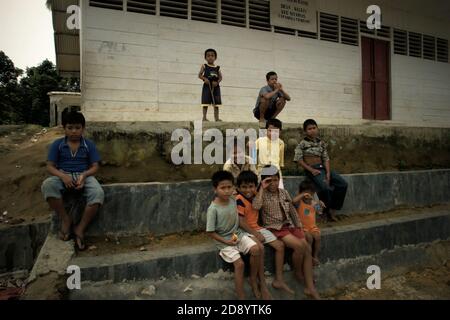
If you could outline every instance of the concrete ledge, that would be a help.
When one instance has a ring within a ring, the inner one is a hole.
[[[439,239],[447,240],[450,236],[450,212],[426,213],[392,219],[363,223],[324,230],[322,240],[321,259],[324,263],[340,259],[348,259],[360,256],[377,254],[383,250],[389,250],[399,246],[430,242]],[[98,281],[111,280],[115,282],[126,280],[159,279],[161,276],[168,277],[177,275],[188,276],[192,274],[203,275],[227,267],[219,257],[212,242],[199,245],[178,247],[154,252],[137,252],[107,256],[87,257],[75,257],[70,264],[78,265],[82,270],[82,281]],[[273,249],[266,247],[266,269],[273,272],[274,268]]]
[[[418,272],[423,268],[440,266],[450,259],[449,241],[434,241],[436,242],[415,245],[397,246],[391,250],[384,250],[377,254],[349,259],[341,259],[328,262],[315,269],[315,275],[318,280],[317,288],[321,294],[331,293],[352,283],[359,283],[361,288],[365,288],[368,276],[367,267],[371,265],[380,266],[382,281],[387,277],[398,276],[410,271]],[[123,299],[136,300],[160,299],[175,300],[179,299],[188,300],[226,300],[236,299],[234,287],[233,274],[226,272],[209,273],[204,277],[195,278],[189,277],[179,277],[157,280],[146,280],[129,282],[111,283],[111,281],[93,282],[86,281],[82,283],[82,290],[75,290],[70,292],[69,300],[103,299],[112,300]],[[271,292],[274,299],[290,300],[305,299],[303,288],[294,278],[292,272],[285,272],[284,277],[286,281],[296,293],[295,297],[279,290],[275,290],[269,286]],[[143,289],[148,289],[151,285],[155,289],[153,295],[143,294]],[[246,294],[251,300],[253,296],[249,286],[245,286]],[[269,284],[271,279],[267,276],[266,280]],[[192,291],[185,291],[188,286]]]
[[[38,255],[39,251],[45,240],[50,226],[50,222],[43,222],[41,223],[35,223],[4,228],[0,229],[0,273],[4,273],[19,270],[30,270],[33,266],[35,260]]]
[[[195,180],[194,181],[174,183],[152,183],[112,184],[104,186],[106,199],[104,205],[88,230],[88,235],[94,236],[111,233],[125,235],[130,234],[151,233],[155,235],[162,235],[185,231],[203,230],[206,223],[206,211],[213,197],[213,190],[209,180]],[[422,206],[440,203],[447,203],[450,199],[449,193],[450,187],[450,169],[443,170],[432,170],[359,174],[343,175],[349,184],[347,196],[342,213],[348,214],[357,213],[367,213],[385,211],[401,206]],[[294,196],[303,177],[285,177],[285,187]]]

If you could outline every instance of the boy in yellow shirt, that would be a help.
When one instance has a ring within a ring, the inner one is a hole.
[[[281,174],[281,170],[284,166],[284,155],[285,145],[283,140],[279,138],[281,133],[282,127],[282,122],[277,119],[269,119],[266,124],[267,133],[267,137],[261,137],[256,140],[255,144],[258,156],[257,161],[257,170],[260,177],[263,168],[268,165],[272,165],[275,166],[280,174],[280,181],[279,188],[284,189],[283,180]]]

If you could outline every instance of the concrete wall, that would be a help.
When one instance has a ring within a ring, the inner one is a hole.
[[[213,47],[218,51],[218,64],[222,67],[224,79],[221,85],[223,98],[222,119],[229,121],[253,121],[252,111],[259,88],[264,85],[266,72],[273,69],[278,72],[280,81],[291,95],[292,100],[280,116],[280,120],[299,123],[306,118],[314,117],[324,124],[356,124],[366,122],[362,120],[361,89],[361,58],[360,47],[269,32],[202,22],[88,7],[88,0],[82,0],[83,15],[81,35],[81,55],[83,110],[90,121],[143,121],[148,120],[169,121],[193,120],[201,118],[200,102],[201,82],[196,76],[203,61],[203,53],[206,48]],[[392,120],[386,123],[422,126],[450,126],[450,64],[391,54],[392,90]],[[425,16],[417,1],[392,4],[388,1],[379,1],[382,11],[384,24],[449,39],[448,21]],[[369,16],[364,12],[371,2],[354,0],[342,1],[321,0],[317,2],[319,11],[365,20]],[[438,7],[431,5],[426,9],[429,14],[436,14]]]
[[[47,221],[46,223],[37,223],[20,226],[16,226],[0,229],[0,274],[2,273],[21,270],[30,270],[32,267],[41,247],[46,239],[50,225]]]
[[[106,233],[127,234],[151,233],[155,235],[160,235],[186,231],[204,230],[206,221],[206,211],[213,198],[213,190],[209,181],[203,180],[186,182],[172,183],[114,184],[104,186],[106,201],[99,214],[89,228],[88,233],[92,235],[101,235]],[[342,213],[350,214],[355,213],[365,213],[389,210],[399,206],[422,206],[439,203],[445,203],[449,201],[450,179],[450,170],[429,170],[421,171],[363,174],[343,175],[349,184],[348,193]],[[295,194],[302,177],[285,177],[285,186],[291,195]]]
[[[376,259],[377,254],[403,246],[448,239],[450,234],[450,214],[446,212],[417,214],[406,217],[400,217],[387,220],[373,221],[346,226],[342,226],[323,230],[320,255],[322,263],[333,261],[358,258],[360,260],[370,257],[383,269],[386,264],[393,264],[387,259]],[[221,268],[228,269],[232,266],[224,262],[218,255],[217,250],[212,242],[168,248],[156,251],[131,252],[91,257],[75,257],[70,263],[81,267],[84,281],[98,281],[111,280],[115,282],[120,282],[124,280],[158,279],[162,276],[167,277],[172,277],[176,275],[190,276],[191,274],[204,275],[210,272],[215,272]],[[274,257],[272,248],[266,245],[265,252],[265,267],[269,272],[274,272]],[[291,250],[287,250],[286,260],[290,261]],[[366,264],[363,270],[365,275],[366,268],[371,264]],[[350,275],[352,273],[344,273],[337,276]],[[351,270],[360,274],[362,270]],[[318,269],[322,269],[323,263]]]

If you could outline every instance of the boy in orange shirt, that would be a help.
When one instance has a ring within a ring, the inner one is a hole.
[[[313,260],[313,265],[316,266],[320,264],[318,257],[320,248],[320,243],[321,239],[320,234],[320,230],[316,224],[316,214],[322,214],[322,209],[326,207],[323,202],[314,200],[314,198],[317,198],[315,191],[314,184],[308,178],[300,183],[299,188],[299,194],[292,200],[295,206],[300,220],[302,224],[306,239],[312,248]]]
[[[254,172],[247,170],[249,171],[242,171],[237,178],[237,183],[238,195],[236,196],[236,200],[240,221],[240,227],[247,232],[254,236],[252,239],[260,245],[262,250],[264,250],[264,243],[270,245],[275,251],[275,278],[271,285],[277,289],[282,289],[293,295],[294,291],[288,287],[283,278],[284,252],[284,245],[282,241],[278,240],[276,236],[270,231],[262,227],[258,224],[259,212],[253,208],[252,203],[253,199],[256,194],[256,190],[258,182],[258,177]],[[261,254],[260,272],[264,273],[264,256]]]

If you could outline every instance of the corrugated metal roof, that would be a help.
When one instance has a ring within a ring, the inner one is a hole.
[[[78,5],[78,0],[52,0],[52,13],[56,58],[56,62],[57,68],[61,76],[70,77],[79,77],[80,69],[80,55],[79,34],[79,30],[72,30],[68,29],[66,23],[71,14],[67,14],[67,8],[72,5]]]

